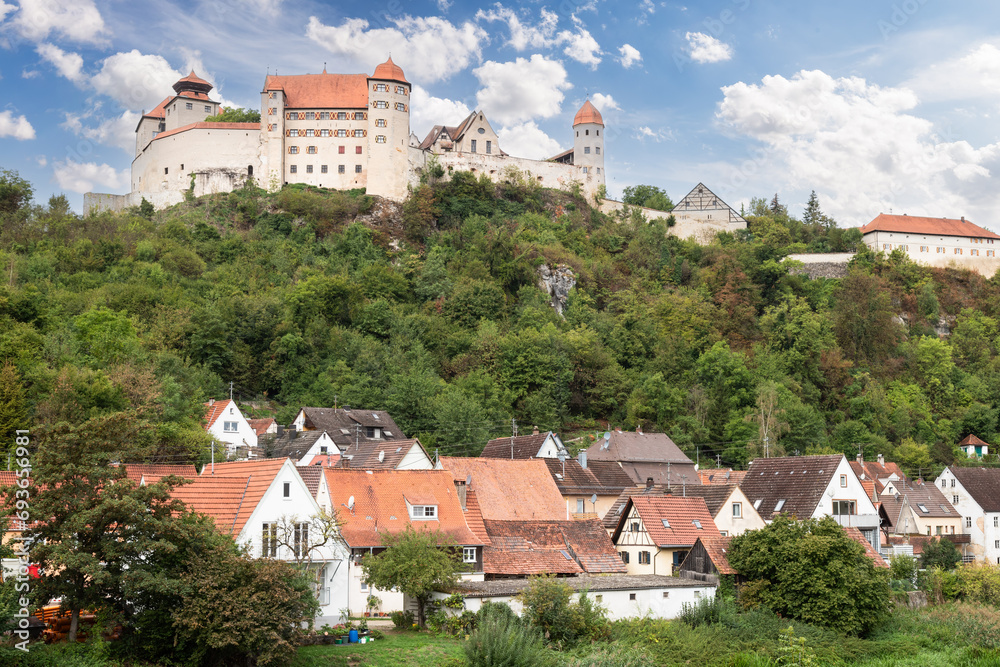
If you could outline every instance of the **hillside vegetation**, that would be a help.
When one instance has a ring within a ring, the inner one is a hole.
[[[861,250],[844,280],[810,279],[789,272],[788,252],[854,249],[860,237],[856,230],[843,230],[813,206],[800,221],[774,200],[755,199],[747,216],[751,227],[703,246],[667,235],[666,222],[604,216],[576,193],[540,189],[515,173],[501,186],[460,172],[447,183],[423,184],[401,207],[363,194],[289,186],[274,195],[255,188],[196,199],[154,214],[150,207],[80,218],[57,196],[44,205],[32,204],[30,185],[10,171],[0,173],[0,365],[0,428],[6,431],[58,419],[81,419],[121,408],[141,386],[156,407],[158,461],[204,460],[208,440],[199,424],[204,399],[233,395],[257,415],[274,414],[285,424],[302,405],[386,408],[408,434],[445,454],[477,454],[488,437],[509,433],[513,417],[520,427],[585,431],[613,426],[666,432],[692,456],[738,466],[763,453],[882,453],[917,474],[951,462],[957,441],[972,432],[990,442],[996,435],[1000,379],[997,281],[963,271],[921,268],[895,252],[888,258]],[[568,265],[578,280],[561,317],[538,285],[538,266]]]

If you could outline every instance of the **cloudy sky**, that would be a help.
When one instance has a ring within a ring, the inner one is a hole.
[[[607,126],[606,167],[611,195],[637,182],[662,186],[676,201],[701,180],[737,208],[752,197],[778,195],[797,214],[814,188],[824,209],[844,226],[863,224],[882,211],[967,218],[1000,231],[1000,191],[994,179],[1000,167],[1000,4],[979,0],[951,3],[935,0],[841,0],[837,2],[730,0],[691,2],[584,0],[484,4],[447,0],[381,0],[331,3],[308,0],[163,0],[135,3],[122,0],[0,0],[0,168],[15,169],[35,184],[39,201],[64,191],[79,210],[83,191],[125,192],[138,117],[168,95],[172,83],[192,69],[215,84],[214,96],[229,104],[259,108],[259,94],[266,71],[284,73],[369,72],[390,53],[414,85],[411,123],[421,137],[436,123],[454,124],[473,108],[486,111],[508,153],[545,158],[571,145],[571,118],[587,96],[602,110]]]

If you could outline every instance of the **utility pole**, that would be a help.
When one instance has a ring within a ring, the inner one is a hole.
[[[234,399],[233,398],[233,391],[234,383],[232,380],[230,383],[230,400]]]
[[[721,466],[721,455],[717,454],[716,456],[716,460],[717,468],[720,468]]]
[[[514,460],[514,438],[516,437],[517,431],[516,423],[516,419],[512,418],[512,434],[510,442],[511,452],[511,459]]]
[[[765,450],[765,458],[769,458],[769,438],[766,434],[764,438]]]
[[[667,485],[669,491],[671,487],[671,475],[670,468],[671,464],[668,460],[667,465],[668,470],[667,477]]]

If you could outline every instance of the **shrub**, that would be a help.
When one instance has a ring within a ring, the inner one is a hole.
[[[411,629],[415,621],[414,615],[412,611],[394,611],[390,613],[390,617],[396,629]]]
[[[507,605],[497,604],[487,604],[479,611],[479,626],[471,635],[464,648],[468,666],[473,667],[530,667],[556,664],[555,656],[545,648],[541,632],[536,628],[524,623],[513,614]]]
[[[914,558],[904,554],[895,556],[891,562],[889,572],[891,582],[895,585],[898,582],[902,583],[902,590],[912,590],[916,576],[917,568],[917,563]]]
[[[616,643],[609,646],[602,646],[586,656],[574,659],[566,663],[567,667],[644,667],[655,664],[655,660],[643,648]]]
[[[724,622],[728,623],[734,621],[737,611],[735,603],[721,598],[713,597],[706,597],[693,604],[684,604],[679,619],[693,628],[703,625],[712,625]]]
[[[573,591],[568,585],[551,576],[543,576],[534,579],[518,596],[524,607],[524,618],[530,623],[541,630],[549,641],[562,645],[572,644],[581,637],[606,638],[609,632],[605,610],[587,597],[586,592],[582,593],[579,602],[571,603]]]

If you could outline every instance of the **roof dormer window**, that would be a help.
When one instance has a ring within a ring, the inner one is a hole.
[[[437,513],[437,505],[413,505],[411,508],[411,519],[416,520],[436,520],[438,516]]]

